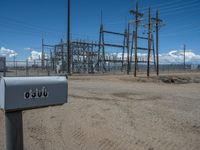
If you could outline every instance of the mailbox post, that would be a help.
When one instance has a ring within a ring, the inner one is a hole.
[[[53,76],[51,77],[4,77],[0,78],[0,107],[5,113],[5,139],[6,145],[5,143],[6,150],[23,150],[23,122],[22,111],[25,110],[37,108],[50,106],[57,105],[61,105],[67,103],[68,87],[67,78],[64,76]]]
[[[8,150],[23,150],[23,126],[22,111],[17,111],[13,112],[5,112],[5,144],[5,149]]]

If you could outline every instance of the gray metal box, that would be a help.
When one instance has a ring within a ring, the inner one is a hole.
[[[29,109],[48,106],[53,105],[58,105],[63,104],[67,102],[68,88],[67,78],[63,76],[52,76],[50,77],[4,77],[0,78],[0,108],[6,111],[12,111]]]

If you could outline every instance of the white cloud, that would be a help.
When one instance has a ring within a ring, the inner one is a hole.
[[[18,55],[14,50],[8,49],[4,47],[1,47],[0,50],[0,56],[7,57],[14,57]]]
[[[31,50],[31,54],[28,58],[29,61],[40,60],[42,59],[42,52],[37,51],[33,50],[32,52]],[[49,57],[49,55],[45,54],[45,59],[48,59]]]
[[[167,53],[163,53],[159,54],[159,60],[160,64],[174,64],[183,63],[184,55],[184,51],[182,50],[173,50]],[[185,56],[186,63],[193,63],[191,64],[199,63],[200,65],[200,55],[196,54],[190,50],[186,50],[185,55]],[[112,59],[122,60],[122,53],[109,53],[111,54],[106,54],[106,57]],[[138,53],[138,60],[147,60],[147,53]],[[127,60],[127,53],[124,53],[124,60]],[[151,61],[153,61],[153,56],[151,56]],[[134,59],[134,52],[132,58]]]
[[[184,59],[184,51],[182,50],[174,50],[172,51],[168,52],[170,53],[166,53],[160,54],[159,59],[160,57],[160,63],[164,64],[167,63],[167,64],[172,63],[172,64],[175,63],[183,63]],[[200,55],[196,54],[193,52],[191,51],[193,50],[186,50],[185,55],[185,59],[186,63],[200,63]]]
[[[31,51],[31,54],[28,58],[29,61],[38,60],[40,60],[42,57],[42,52],[40,52],[33,50],[35,51]]]
[[[28,47],[26,48],[24,48],[24,50],[29,51],[34,50],[32,48]]]

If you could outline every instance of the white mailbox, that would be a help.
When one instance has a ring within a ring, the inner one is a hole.
[[[0,108],[6,111],[12,111],[29,109],[48,106],[55,105],[59,105],[63,104],[67,102],[68,88],[67,78],[64,76],[54,76],[48,77],[50,76],[46,77],[4,77],[0,78]]]

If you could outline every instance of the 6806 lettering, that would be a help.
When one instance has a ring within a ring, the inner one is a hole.
[[[33,89],[28,90],[30,91],[24,92],[24,99],[28,99],[41,98],[47,98],[49,94],[49,93],[45,87],[41,88],[43,89],[37,89],[39,88]]]

